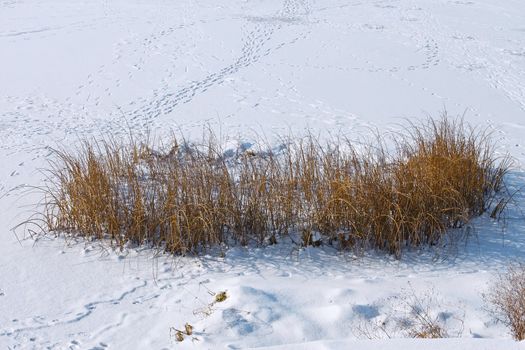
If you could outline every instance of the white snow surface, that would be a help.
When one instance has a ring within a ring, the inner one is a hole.
[[[33,241],[23,229],[10,230],[33,214],[40,195],[24,186],[40,186],[45,178],[41,172],[56,145],[72,145],[80,138],[105,134],[122,135],[150,130],[156,136],[177,128],[189,135],[199,135],[204,125],[247,142],[252,134],[301,133],[306,130],[357,135],[370,126],[387,133],[405,119],[414,120],[446,110],[452,115],[464,115],[467,122],[493,131],[501,154],[508,152],[517,162],[507,181],[512,191],[525,185],[525,2],[521,0],[219,0],[0,0],[0,347],[10,349],[168,349],[172,348],[357,349],[473,349],[502,350],[525,349],[525,344],[513,341],[507,329],[488,314],[482,296],[497,274],[511,262],[525,260],[525,195],[518,191],[504,223],[481,217],[472,223],[467,240],[442,250],[409,251],[399,260],[373,251],[358,257],[326,247],[304,249],[285,242],[269,247],[218,249],[198,258],[157,256],[147,249],[131,248],[122,253],[100,243],[48,238]],[[368,326],[400,314],[414,295],[430,301],[431,312],[442,317],[452,338],[436,340],[403,339],[402,333],[390,334],[395,338],[370,340],[363,336]],[[194,336],[177,343],[174,329],[183,329],[186,322],[194,326]],[[226,301],[213,304],[213,293],[227,291]]]

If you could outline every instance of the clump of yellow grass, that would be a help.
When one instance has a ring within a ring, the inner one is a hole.
[[[503,185],[503,179],[510,166],[509,158],[496,156],[490,133],[470,127],[461,120],[444,117],[437,119],[428,119],[420,124],[408,123],[401,134],[396,135],[394,145],[387,146],[378,138],[356,148],[353,142],[341,137],[323,141],[312,135],[302,138],[285,138],[280,152],[247,149],[227,158],[213,132],[209,131],[201,144],[197,145],[173,137],[166,152],[156,151],[153,142],[107,138],[101,141],[85,140],[76,150],[58,150],[49,168],[51,184],[45,188],[44,231],[93,239],[107,239],[118,247],[129,243],[150,245],[176,254],[197,253],[208,247],[233,240],[245,245],[252,241],[262,244],[277,242],[277,238],[293,232],[302,234],[304,244],[313,244],[315,236],[321,236],[323,241],[337,243],[340,248],[364,247],[380,249],[399,256],[404,247],[438,243],[448,229],[459,227],[488,210]]]

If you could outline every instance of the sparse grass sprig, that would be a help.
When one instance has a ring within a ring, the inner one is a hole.
[[[489,310],[494,319],[500,322],[509,328],[510,332],[515,340],[520,341],[525,340],[525,264],[520,263],[510,265],[506,271],[499,274],[496,280],[492,285],[488,293],[484,295],[485,302],[489,305]]]

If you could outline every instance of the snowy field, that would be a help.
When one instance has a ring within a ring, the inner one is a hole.
[[[116,135],[150,130],[158,136],[177,128],[189,135],[199,135],[204,125],[246,141],[255,133],[271,136],[278,132],[300,134],[307,129],[356,135],[369,126],[388,132],[405,118],[412,120],[447,110],[450,115],[464,115],[468,123],[493,130],[501,153],[509,152],[517,161],[507,183],[512,190],[525,186],[525,2],[521,0],[240,0],[0,0],[0,281],[0,349],[168,349],[172,348],[357,349],[443,349],[502,350],[525,349],[525,344],[512,341],[507,329],[489,316],[482,298],[494,276],[512,261],[525,259],[525,193],[517,193],[504,224],[482,217],[472,223],[467,241],[441,251],[408,252],[401,260],[371,252],[361,257],[336,253],[329,247],[301,249],[288,243],[254,250],[239,247],[197,258],[153,257],[151,251],[135,249],[114,253],[98,243],[66,242],[60,239],[30,240],[22,229],[13,233],[10,229],[31,215],[40,196],[19,186],[39,186],[44,179],[40,171],[50,157],[50,146],[73,144],[80,137],[110,133]],[[415,294],[428,301],[432,312],[441,315],[452,338],[439,340],[389,339],[369,327],[400,313]],[[194,336],[177,343],[174,329],[183,329],[186,322],[194,326]],[[227,291],[228,299],[215,304],[213,293]],[[382,339],[369,341],[366,334]]]

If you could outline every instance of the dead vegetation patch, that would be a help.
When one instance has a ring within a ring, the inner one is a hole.
[[[525,263],[511,265],[505,272],[500,273],[488,292],[484,297],[489,306],[490,314],[497,320],[509,328],[514,339],[520,341],[525,340]]]
[[[444,118],[430,119],[418,124],[407,124],[401,133],[386,141],[378,137],[359,145],[344,137],[335,137],[327,140],[311,135],[301,138],[283,138],[281,147],[272,149],[262,141],[258,146],[227,153],[210,130],[199,145],[174,137],[161,153],[153,142],[125,141],[109,138],[99,141],[85,140],[79,148],[57,150],[48,172],[48,185],[44,189],[43,224],[37,223],[43,232],[98,239],[107,239],[117,246],[128,244],[147,244],[175,254],[197,253],[208,247],[225,242],[275,244],[282,237],[293,232],[302,234],[304,245],[318,245],[322,242],[329,242],[343,249],[362,248],[376,248],[399,256],[405,247],[437,244],[448,229],[461,227],[472,218],[480,215],[489,209],[503,185],[503,178],[510,166],[509,157],[497,157],[489,132],[468,127],[461,119]]]

